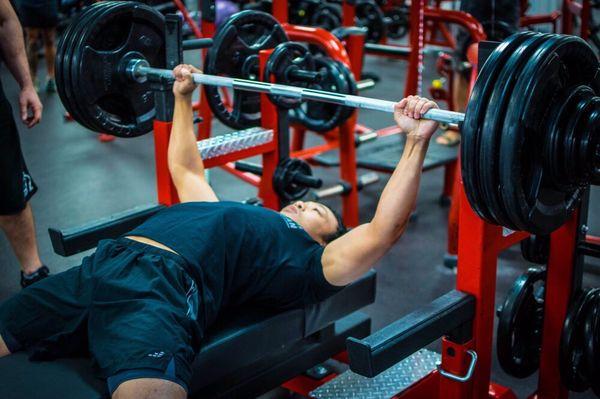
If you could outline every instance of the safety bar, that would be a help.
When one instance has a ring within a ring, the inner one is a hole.
[[[403,47],[392,45],[388,45],[372,43],[365,43],[365,51],[370,54],[387,55],[404,57],[408,57],[411,53],[411,49],[408,47]]]
[[[202,49],[211,47],[213,44],[213,39],[211,38],[196,38],[198,39],[194,39],[184,40],[182,43],[182,48],[184,51]]]
[[[48,230],[52,245],[55,253],[62,256],[70,256],[87,250],[96,247],[99,240],[115,238],[133,229],[158,212],[167,207],[163,205],[150,204],[152,205],[140,206],[76,227],[62,230],[54,228],[49,228]]]
[[[452,290],[420,309],[409,314],[367,337],[363,339],[348,338],[347,347],[351,371],[366,377],[372,378],[439,338],[450,334],[453,341],[463,343],[471,338],[471,322],[474,318],[475,308],[475,299],[472,295],[466,294],[456,290]]]

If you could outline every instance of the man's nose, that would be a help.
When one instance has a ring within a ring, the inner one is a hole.
[[[304,210],[306,205],[305,204],[303,201],[298,201],[294,204],[298,209],[303,211]]]

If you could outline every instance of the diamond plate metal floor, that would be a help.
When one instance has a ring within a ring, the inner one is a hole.
[[[407,388],[434,370],[437,362],[441,360],[440,354],[424,349],[417,352],[374,378],[366,378],[350,371],[345,372],[310,393],[311,397],[319,399],[376,399],[389,398]]]

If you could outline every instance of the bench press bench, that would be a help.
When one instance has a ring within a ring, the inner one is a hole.
[[[193,366],[194,374],[190,388],[190,396],[194,398],[247,398],[254,397],[273,389],[310,368],[345,350],[346,339],[350,337],[363,338],[369,335],[371,327],[370,318],[358,310],[374,302],[376,281],[374,271],[370,271],[359,280],[322,302],[299,309],[278,312],[264,308],[246,307],[225,310],[215,324],[209,330]],[[40,398],[49,399],[98,399],[108,397],[106,383],[93,375],[90,358],[60,359],[48,362],[34,362],[29,360],[27,353],[22,352],[0,359],[0,399]],[[150,207],[139,208],[77,228],[65,230],[50,229],[54,249],[66,256],[88,249],[100,238],[116,237],[129,229],[133,220],[139,224],[163,207],[158,205],[155,210]]]

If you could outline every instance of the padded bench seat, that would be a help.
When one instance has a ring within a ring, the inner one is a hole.
[[[227,397],[249,397],[249,391],[257,395],[273,388],[295,375],[344,349],[346,336],[364,337],[370,333],[370,319],[356,310],[375,302],[375,272],[371,271],[362,278],[323,302],[300,309],[278,312],[254,308],[239,308],[223,315],[209,331],[194,364],[194,374],[191,391],[193,397],[215,397],[227,387]],[[30,362],[25,352],[0,359],[0,399],[32,398],[57,399],[103,398],[107,396],[105,381],[93,377],[90,359],[61,359],[50,362]],[[235,380],[241,387],[235,387]]]

